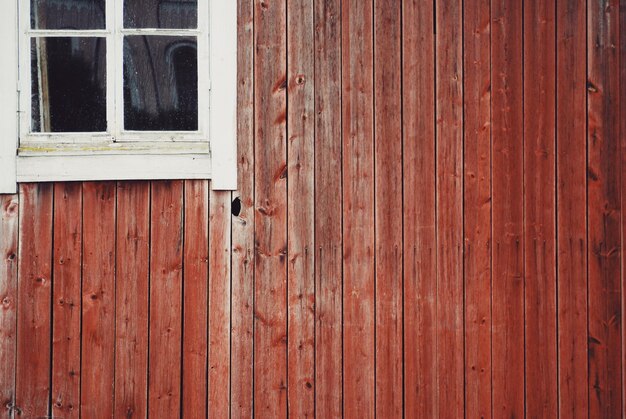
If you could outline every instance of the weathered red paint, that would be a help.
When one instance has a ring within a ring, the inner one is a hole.
[[[182,181],[22,184],[17,195],[0,196],[0,395],[5,415],[83,417],[257,417],[377,417],[618,417],[624,413],[622,374],[626,367],[623,350],[624,280],[625,117],[626,4],[622,1],[467,0],[463,1],[239,0],[239,191],[211,192],[209,181]],[[240,198],[241,209],[232,215],[234,197]]]

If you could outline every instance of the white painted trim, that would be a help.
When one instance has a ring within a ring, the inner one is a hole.
[[[236,139],[237,125],[236,121],[237,105],[237,2],[232,0],[210,0],[210,35],[211,91],[210,136],[213,172],[212,187],[218,190],[237,190],[237,143]]]
[[[52,29],[40,30],[42,29],[34,30],[30,30],[28,29],[24,32],[28,35],[34,37],[79,37],[105,37],[111,34],[111,32],[107,30],[64,30],[60,29],[58,30]]]
[[[20,0],[18,14],[18,28],[19,58],[18,69],[20,69],[19,84],[19,121],[18,144],[21,137],[30,133],[31,123],[31,54],[30,38],[26,34],[30,29],[30,1]]]
[[[3,4],[3,9],[0,15],[0,50],[3,54],[0,66],[0,96],[3,102],[0,114],[0,193],[16,193],[16,153],[18,133],[18,43],[18,14],[16,1],[8,1]]]
[[[47,142],[21,142],[18,152],[19,157],[52,155],[59,156],[92,155],[96,154],[119,155],[129,154],[140,155],[151,155],[204,154],[209,154],[209,146],[208,142],[180,143],[144,142],[127,143],[117,142],[105,142],[94,141],[87,143],[81,143],[63,144]]]
[[[141,180],[182,179],[211,179],[211,165],[210,156],[206,154],[199,155],[140,155],[117,155],[55,156],[17,157],[17,182],[76,181],[109,180]]]

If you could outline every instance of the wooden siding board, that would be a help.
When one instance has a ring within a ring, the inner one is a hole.
[[[261,182],[255,182],[255,279],[254,412],[257,417],[287,417],[287,198],[287,135],[286,130],[287,108],[287,75],[286,0],[272,2],[260,1],[255,3],[254,17],[255,21],[255,127],[255,179],[265,179]]]
[[[493,239],[492,258],[492,364],[493,378],[492,391],[493,417],[520,417],[524,415],[524,295],[523,147],[522,21],[522,1],[492,0],[491,54],[492,66],[492,169],[493,173],[492,198],[493,217],[492,222]]]
[[[619,107],[615,106],[619,96],[619,54],[619,1],[613,0],[588,1],[587,17],[588,89],[588,223],[589,355],[589,414],[593,417],[619,417],[622,411],[621,344],[621,234],[620,230],[621,216],[620,185],[621,167],[619,125]]]
[[[304,0],[287,0],[287,7],[287,111],[287,133],[288,137],[287,152],[287,180],[288,284],[287,288],[288,310],[287,334],[288,338],[288,385],[289,415],[302,418],[315,416],[315,293],[314,208],[315,204],[314,173],[315,156],[314,143],[314,57],[313,2]]]
[[[83,193],[83,206],[82,211],[83,229],[82,296],[81,385],[81,417],[112,417],[114,400],[113,396],[115,351],[115,271],[116,249],[116,182],[85,182],[82,187]]]
[[[402,167],[401,30],[401,0],[374,0],[374,78],[375,196],[375,296],[376,314],[375,318],[376,396],[376,416],[389,418],[402,417],[403,399],[401,389],[403,385],[402,353],[403,347],[403,330],[402,297],[403,293],[402,232],[402,208],[403,202]]]
[[[19,239],[18,262],[18,296],[16,382],[16,413],[25,417],[40,417],[50,415],[50,389],[51,347],[52,259],[53,197],[53,184],[20,184],[19,189]]]
[[[343,368],[344,386],[343,391],[344,417],[349,418],[373,417],[375,413],[375,270],[374,173],[373,110],[374,97],[373,62],[373,1],[347,0],[342,2],[342,81],[343,107],[342,111],[343,165],[343,273],[344,277],[343,298]]]
[[[620,184],[621,202],[621,209],[626,205],[626,141],[624,138],[626,134],[626,92],[626,0],[620,0],[619,5],[619,96],[618,100],[619,106],[619,116],[620,124],[619,129],[621,164]],[[626,244],[626,211],[621,210],[621,222],[622,226],[620,247],[621,251],[621,297],[622,313],[620,321],[622,329],[622,417],[626,417],[626,349],[626,334],[623,325],[626,320],[626,256],[623,249]]]
[[[436,194],[437,216],[436,220],[437,236],[437,319],[438,413],[444,417],[463,417],[464,405],[463,297],[464,293],[463,278],[463,74],[462,42],[463,16],[462,1],[437,2],[436,9],[436,139]]]
[[[315,341],[315,402],[316,414],[320,417],[338,417],[342,415],[342,219],[342,172],[341,75],[341,2],[337,0],[319,1],[315,3],[314,17],[315,25],[314,47],[315,63],[314,73],[315,163],[314,187],[315,191],[315,249],[315,306],[316,318]]]
[[[556,111],[557,159],[557,234],[558,322],[558,364],[559,413],[562,418],[584,418],[588,416],[587,309],[587,186],[586,96],[586,32],[581,29],[586,27],[586,1],[557,0],[557,8]]]
[[[253,354],[254,244],[254,192],[255,184],[254,153],[255,117],[254,106],[254,5],[252,0],[239,0],[238,25],[238,113],[237,117],[238,129],[237,137],[238,147],[238,190],[236,195],[240,201],[240,213],[232,218],[232,260],[231,264],[232,276],[231,284],[232,292],[231,359],[231,417],[236,418],[247,418],[253,416]]]
[[[149,416],[175,417],[179,415],[181,398],[180,390],[181,382],[182,349],[180,344],[182,336],[182,299],[183,237],[183,182],[179,181],[153,182],[151,188],[150,251],[149,329],[148,388],[148,402]]]
[[[115,394],[114,417],[128,417],[143,418],[147,417],[148,313],[150,242],[150,182],[119,182],[117,186],[116,269],[116,297],[115,328],[116,332],[115,351]]]
[[[5,414],[10,417],[15,401],[15,382],[16,376],[15,372],[17,351],[17,308],[18,274],[17,266],[19,210],[18,195],[0,195],[0,411],[6,409]]]
[[[539,0],[525,0],[524,5],[524,210],[525,306],[525,335],[526,415],[530,417],[557,417],[557,377],[556,272],[555,131],[555,49],[555,3]]]
[[[231,232],[230,220],[231,216],[231,193],[224,191],[211,191],[209,199],[210,203],[209,222],[209,345],[209,400],[209,417],[223,418],[228,417],[230,409],[230,318],[231,303],[230,290]]]
[[[490,42],[491,20],[489,0],[469,0],[464,3],[464,67],[465,71],[464,86],[464,224],[465,246],[464,265],[465,287],[465,393],[467,417],[491,418],[492,414],[491,399],[492,377],[491,358],[491,255],[492,249],[491,214],[491,181],[491,77]]]
[[[80,415],[81,339],[81,325],[82,297],[81,293],[82,237],[82,183],[56,183],[54,187],[53,252],[53,275],[52,292],[53,296],[52,329],[52,415],[72,418],[76,418]]]
[[[436,309],[436,282],[437,274],[435,216],[435,122],[434,9],[431,3],[419,1],[403,1],[402,24],[403,130],[403,180],[404,290],[404,407],[407,415],[420,413],[427,417],[437,416],[437,412]]]
[[[199,418],[206,417],[207,411],[207,367],[208,345],[208,291],[209,247],[208,233],[209,227],[209,182],[200,180],[189,180],[184,182],[184,227],[183,274],[183,324],[182,347],[182,397],[181,401],[182,415],[186,418]]]

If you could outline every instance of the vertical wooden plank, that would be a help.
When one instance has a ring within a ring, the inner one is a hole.
[[[113,417],[113,397],[115,350],[115,312],[116,208],[116,182],[84,182],[83,187],[83,207],[82,211],[83,227],[82,296],[82,338],[81,351],[82,355],[81,376],[81,417]]]
[[[287,277],[287,207],[286,120],[287,116],[286,31],[286,0],[276,1],[256,1],[255,6],[255,138],[255,191],[255,294],[254,395],[255,417],[283,417],[287,415],[287,306]]]
[[[463,298],[464,294],[463,279],[463,85],[462,30],[463,2],[459,1],[438,2],[436,6],[436,97],[437,139],[436,146],[437,246],[437,322],[438,412],[441,417],[462,417],[464,410]]]
[[[183,181],[152,181],[151,190],[150,254],[149,346],[148,373],[148,402],[149,416],[177,417],[180,412],[182,313],[182,305],[183,223]]]
[[[254,151],[254,39],[254,0],[239,0],[238,23],[238,113],[237,117],[238,127],[238,196],[240,205],[239,214],[232,218],[232,277],[231,374],[231,417],[236,418],[250,418],[253,414],[253,364],[254,254],[254,190],[255,186]]]
[[[435,191],[435,101],[434,8],[432,2],[412,1],[403,1],[403,51],[403,171],[404,199],[403,203],[404,221],[404,392],[405,411],[407,415],[419,413],[427,417],[437,417],[436,310],[436,284]]]
[[[340,115],[342,111],[341,94],[341,0],[316,0],[314,13],[315,29],[315,65],[315,99],[315,243],[316,295],[315,306],[316,316],[315,375],[316,414],[320,417],[338,417],[342,415],[342,222],[342,127]]]
[[[209,240],[209,339],[209,417],[224,418],[229,415],[230,403],[230,313],[231,307],[230,284],[231,212],[231,193],[223,191],[212,191],[210,195]]]
[[[52,364],[52,415],[71,418],[79,417],[80,391],[81,349],[81,299],[82,227],[82,184],[74,182],[56,183],[54,189],[53,263]]]
[[[314,353],[315,337],[314,204],[314,162],[315,158],[314,143],[314,61],[313,2],[305,0],[287,0],[287,64],[288,102],[287,129],[288,139],[287,152],[288,166],[287,173],[288,267],[288,401],[289,416],[302,417],[315,417],[315,357]]]
[[[145,418],[147,414],[148,323],[148,311],[150,240],[150,182],[120,182],[117,186],[117,213],[116,284],[116,314],[115,371],[115,398],[114,417]]]
[[[183,308],[182,377],[182,415],[187,418],[198,418],[205,417],[207,413],[207,384],[208,328],[208,287],[209,251],[208,232],[209,202],[208,181],[194,180],[189,180],[184,182],[184,213]]]
[[[465,71],[464,86],[464,121],[465,125],[464,148],[464,220],[465,248],[464,265],[465,287],[465,378],[466,417],[490,418],[492,414],[491,397],[491,258],[492,246],[491,223],[491,162],[491,64],[490,53],[491,17],[489,0],[467,0],[464,5],[464,67]]]
[[[559,415],[564,418],[586,418],[588,414],[587,311],[587,189],[586,92],[586,0],[557,0],[557,72],[556,101],[557,157],[557,234],[558,320],[558,357]]]
[[[523,155],[522,24],[522,1],[491,0],[492,25],[491,29],[492,95],[492,229],[493,234],[492,263],[492,391],[493,417],[521,417],[524,413],[524,253],[523,230]]]
[[[619,124],[619,66],[619,0],[594,0],[588,2],[587,49],[588,57],[587,75],[588,83],[588,224],[589,356],[589,413],[591,417],[619,417],[622,412],[621,343],[621,234],[620,230],[621,216],[620,184],[621,168]]]
[[[39,417],[49,415],[51,344],[51,302],[53,201],[53,184],[45,183],[21,184],[19,188],[19,232],[18,277],[17,353],[16,370],[16,412],[23,417]]]
[[[343,248],[344,266],[343,310],[344,315],[343,336],[344,415],[348,418],[374,417],[375,408],[375,323],[374,257],[375,247],[374,202],[373,85],[373,1],[344,0],[342,4],[342,89],[343,99],[342,122],[343,150]]]
[[[619,5],[619,18],[620,22],[619,31],[619,87],[620,85],[618,104],[619,102],[619,120],[620,122],[619,131],[621,158],[621,209],[626,205],[626,96],[626,0],[620,0]],[[626,245],[626,211],[621,211],[621,223],[622,227],[621,236],[621,312],[622,338],[621,342],[622,348],[622,356],[621,360],[622,368],[622,417],[626,417],[626,387],[625,382],[626,370],[626,336],[623,325],[626,320],[626,254],[623,250]]]
[[[527,417],[557,417],[557,366],[556,319],[555,186],[555,7],[554,1],[536,0],[525,0],[524,5],[524,134],[524,215],[525,305],[526,413]]]
[[[0,195],[0,409],[6,417],[10,417],[15,401],[15,388],[16,344],[18,273],[17,267],[18,239],[18,195]]]
[[[401,18],[401,0],[374,0],[374,67],[375,185],[375,274],[376,316],[375,323],[376,391],[376,417],[402,417],[402,394],[399,390],[403,384],[402,351],[402,329],[403,261],[402,222],[403,218],[402,155]]]

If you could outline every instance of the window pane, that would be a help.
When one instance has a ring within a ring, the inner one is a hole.
[[[124,0],[124,27],[129,28],[157,28],[180,29],[193,29],[197,27],[197,0]]]
[[[159,36],[126,36],[124,42],[124,126],[125,130],[148,131],[198,131],[198,88],[197,41],[195,37]]]
[[[32,89],[31,94],[32,132],[106,132],[106,43],[105,38],[56,37],[54,38],[32,38],[31,43],[31,67]]]
[[[105,29],[105,0],[31,0],[31,27],[34,29],[72,29],[76,30],[99,29]]]

